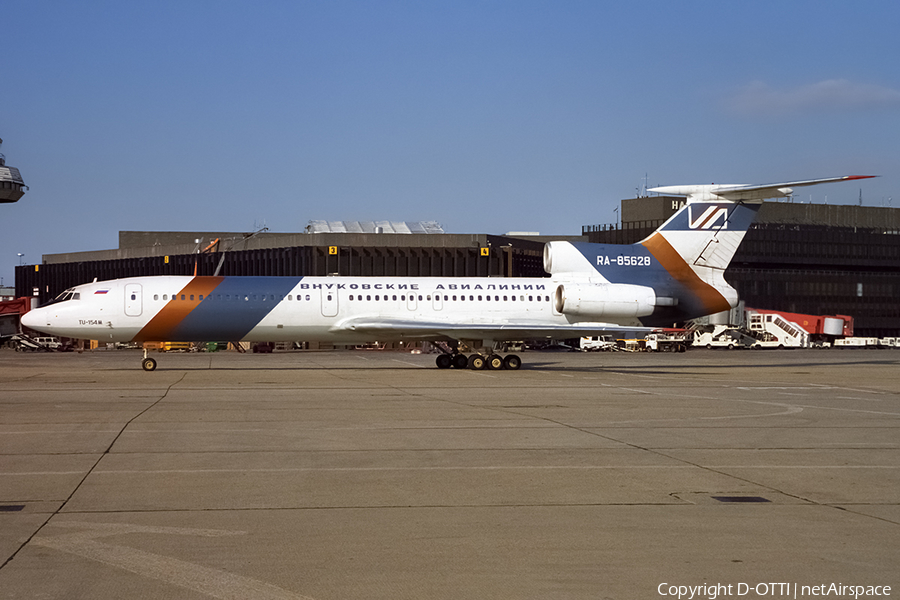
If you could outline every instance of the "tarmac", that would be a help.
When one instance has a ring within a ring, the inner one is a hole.
[[[879,597],[900,595],[900,350],[692,350],[683,354],[567,353],[524,352],[521,371],[437,370],[433,356],[380,351],[164,354],[155,373],[140,370],[140,351],[31,354],[0,350],[0,599],[88,599],[569,599]]]

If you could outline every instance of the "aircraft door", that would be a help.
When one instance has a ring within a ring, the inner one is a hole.
[[[321,292],[321,307],[323,316],[328,317],[333,317],[337,315],[338,311],[338,296],[336,290],[323,289]]]
[[[142,289],[140,284],[134,284],[133,283],[125,285],[125,312],[126,316],[140,316],[142,313]]]

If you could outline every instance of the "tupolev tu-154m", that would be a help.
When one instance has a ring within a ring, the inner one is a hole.
[[[445,341],[451,350],[437,356],[438,368],[519,369],[522,360],[514,353],[503,357],[493,352],[494,342],[548,338],[566,338],[629,332],[644,332],[735,307],[739,297],[723,275],[764,199],[790,196],[795,187],[868,178],[862,175],[762,185],[702,185],[657,187],[648,191],[686,197],[685,205],[642,242],[626,245],[552,241],[544,247],[546,278],[394,277],[317,277],[149,276],[88,283],[65,290],[57,299],[22,316],[23,326],[55,336],[112,342],[209,341],[325,341],[341,344],[359,344],[380,341]],[[144,350],[142,368],[151,372],[158,365]],[[458,351],[461,344],[476,350],[468,356]]]

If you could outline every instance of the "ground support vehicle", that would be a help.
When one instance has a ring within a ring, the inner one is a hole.
[[[616,342],[611,335],[605,335],[603,336],[594,336],[582,337],[580,341],[580,349],[587,352],[610,351],[617,351],[618,349]]]
[[[645,346],[648,351],[661,352],[684,352],[688,344],[687,339],[688,333],[683,331],[678,332],[664,332],[648,334],[645,338],[646,342]]]
[[[693,344],[695,347],[735,349],[738,348],[747,348],[753,345],[757,340],[751,336],[744,329],[728,325],[706,325],[700,327],[694,332],[693,339]]]

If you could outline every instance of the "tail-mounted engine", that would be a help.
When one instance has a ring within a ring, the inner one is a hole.
[[[563,315],[606,319],[640,317],[651,315],[658,304],[656,294],[651,287],[628,284],[567,284],[559,284],[555,292],[555,306],[557,311]]]

